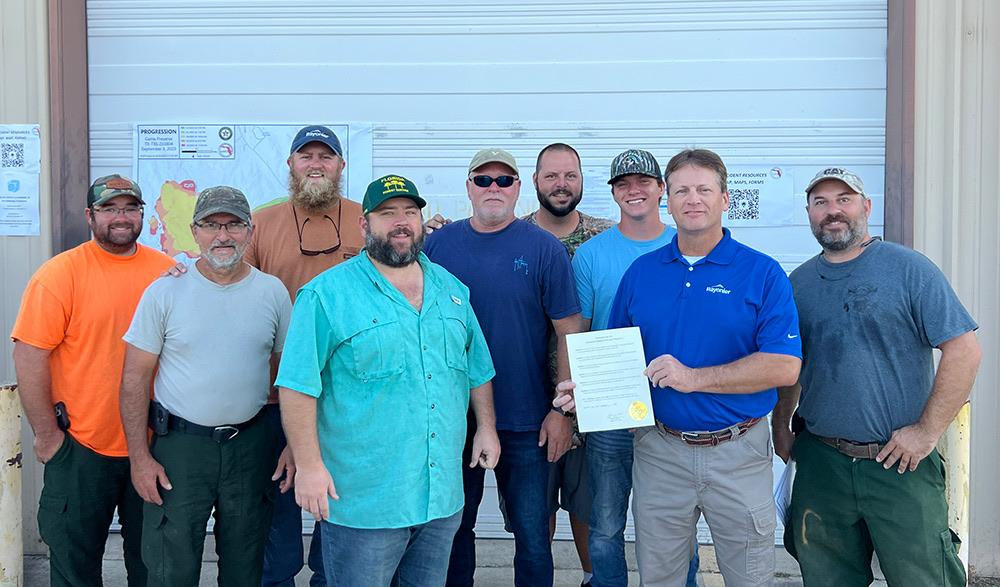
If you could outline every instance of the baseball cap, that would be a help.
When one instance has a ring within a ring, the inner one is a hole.
[[[487,148],[479,151],[475,154],[470,162],[468,170],[470,173],[483,166],[489,163],[498,162],[506,165],[512,169],[517,176],[519,172],[514,156],[507,151],[499,148]]]
[[[98,178],[93,183],[88,190],[87,201],[87,207],[89,208],[103,204],[115,197],[122,195],[126,195],[134,197],[140,204],[144,205],[140,188],[134,181],[118,174],[113,174]]]
[[[852,190],[866,198],[868,197],[864,189],[864,184],[860,177],[854,173],[844,168],[836,167],[831,167],[819,171],[809,183],[805,190],[807,197],[811,190],[819,183],[828,179],[836,179],[841,181],[848,185]]]
[[[232,214],[247,224],[251,224],[251,210],[245,195],[238,189],[227,186],[215,186],[202,190],[197,199],[192,222],[198,222],[213,214],[222,213]]]
[[[363,201],[363,214],[368,214],[376,209],[387,200],[398,197],[408,198],[417,204],[419,208],[425,207],[426,201],[420,196],[414,183],[408,179],[397,175],[386,175],[370,183],[366,191]]]
[[[633,174],[638,174],[656,178],[658,180],[663,180],[658,163],[653,155],[648,151],[637,149],[629,149],[616,156],[612,162],[608,184],[612,184],[621,176]]]
[[[293,140],[290,151],[290,155],[296,153],[304,146],[312,142],[319,142],[326,145],[339,156],[343,157],[343,152],[341,144],[335,133],[327,127],[319,125],[311,125],[300,129]]]

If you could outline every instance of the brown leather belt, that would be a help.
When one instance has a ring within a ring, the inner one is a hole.
[[[751,418],[722,430],[711,432],[687,432],[675,430],[666,426],[658,420],[656,420],[656,427],[662,433],[671,435],[676,437],[686,444],[693,446],[716,446],[720,443],[735,439],[744,434],[763,418]]]
[[[861,443],[839,438],[835,438],[816,436],[820,441],[847,456],[858,459],[874,460],[885,445],[875,443]]]

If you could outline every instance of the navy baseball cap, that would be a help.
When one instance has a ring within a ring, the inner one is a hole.
[[[340,141],[334,132],[325,126],[317,125],[303,127],[297,134],[292,143],[290,151],[290,155],[296,153],[304,146],[313,142],[319,142],[326,145],[335,153],[339,156],[343,158],[343,150]]]

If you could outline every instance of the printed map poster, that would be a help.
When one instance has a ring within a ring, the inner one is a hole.
[[[39,204],[40,144],[40,129],[38,124],[10,124],[0,126],[0,236],[36,236],[40,234]]]
[[[307,124],[248,124],[230,123],[208,124],[136,124],[133,142],[133,177],[140,186],[146,203],[143,229],[138,241],[182,261],[198,257],[199,251],[189,229],[197,195],[204,188],[220,185],[236,187],[246,195],[253,211],[287,199],[289,171],[287,164],[290,146],[296,133]],[[370,124],[326,124],[340,139],[347,164],[342,179],[342,192],[349,198],[359,200],[372,178],[372,128]]]

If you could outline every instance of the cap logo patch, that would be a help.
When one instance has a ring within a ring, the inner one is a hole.
[[[105,189],[116,190],[131,190],[132,186],[131,182],[122,178],[112,178],[105,183]]]
[[[399,192],[408,192],[405,181],[404,179],[398,176],[390,176],[383,179],[383,194],[389,194]]]
[[[319,137],[328,138],[328,135],[318,130],[312,130],[307,132],[304,136],[315,137]]]
[[[845,169],[841,168],[828,168],[822,171],[822,175],[843,175],[849,173]]]

